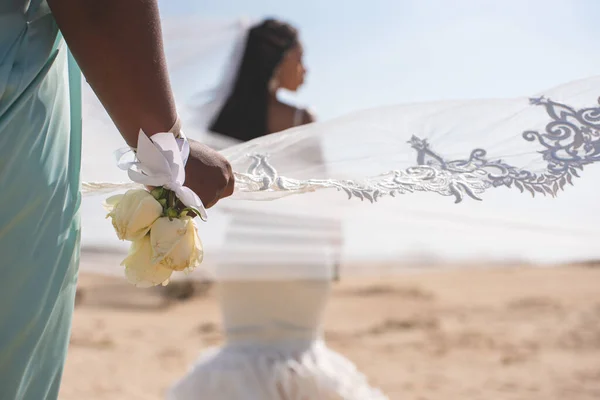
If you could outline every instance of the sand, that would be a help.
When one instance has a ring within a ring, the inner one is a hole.
[[[492,269],[474,268],[433,270],[417,273],[403,273],[383,278],[345,279],[336,284],[326,315],[325,332],[328,345],[351,359],[374,385],[382,389],[391,399],[424,400],[600,399],[600,268],[578,267],[533,268],[512,266]],[[130,288],[122,279],[102,278],[88,274],[81,277],[80,282],[85,294],[75,312],[71,343],[60,398],[64,400],[110,400],[162,399],[164,390],[184,373],[202,349],[221,343],[220,319],[213,288],[204,295],[180,302],[168,301],[156,291]]]

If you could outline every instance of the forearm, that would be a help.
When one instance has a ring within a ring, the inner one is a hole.
[[[176,121],[177,115],[168,77],[163,48],[158,8],[155,0],[47,0],[61,31],[85,77],[128,144],[132,146],[136,146],[139,129],[143,129],[146,134],[151,135],[155,133],[168,131]]]

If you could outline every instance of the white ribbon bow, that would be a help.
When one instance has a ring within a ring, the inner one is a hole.
[[[128,176],[133,181],[148,186],[161,186],[174,192],[179,200],[187,207],[198,209],[200,216],[206,222],[207,216],[205,208],[200,198],[189,188],[183,185],[185,181],[185,165],[188,159],[190,151],[189,144],[182,132],[177,140],[172,133],[157,133],[149,138],[141,129],[138,136],[138,146],[136,152],[136,161],[122,161],[124,155],[132,151],[128,148],[120,149],[116,153],[119,168],[128,171]]]

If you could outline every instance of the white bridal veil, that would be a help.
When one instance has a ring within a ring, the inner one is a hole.
[[[200,24],[164,21],[167,58],[185,135],[221,149],[236,171],[236,193],[208,211],[208,223],[198,222],[204,244],[207,269],[228,259],[232,264],[249,257],[249,253],[229,251],[227,238],[233,224],[243,220],[245,225],[236,235],[264,235],[265,214],[279,220],[277,229],[297,231],[298,243],[319,235],[328,238],[331,218],[342,220],[346,256],[376,248],[369,258],[396,256],[407,263],[426,260],[459,260],[559,262],[583,260],[600,256],[596,243],[600,233],[600,215],[597,211],[600,150],[600,75],[568,83],[526,96],[514,98],[445,101],[391,106],[358,112],[333,120],[300,127],[240,144],[206,131],[208,124],[227,97],[240,60],[249,21],[225,21]],[[122,250],[99,206],[108,186],[111,190],[126,189],[127,175],[116,167],[113,152],[124,145],[122,139],[89,88],[84,95],[84,108],[83,203],[84,250],[113,247]],[[265,261],[290,262],[289,253],[275,245],[252,253],[252,261],[258,265]],[[298,260],[305,264],[318,263],[329,254],[307,244]],[[100,272],[121,271],[118,265],[101,265]],[[227,60],[226,65],[211,63],[215,56]],[[321,150],[324,158],[318,161],[310,155]]]

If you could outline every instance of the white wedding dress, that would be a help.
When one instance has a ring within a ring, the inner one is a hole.
[[[310,400],[323,399],[356,400],[387,399],[384,395],[370,386],[352,363],[326,346],[322,334],[323,312],[330,294],[332,278],[337,274],[341,233],[339,220],[292,215],[288,212],[279,212],[274,202],[267,213],[236,207],[226,209],[229,221],[224,240],[227,244],[226,251],[222,252],[213,275],[218,284],[219,296],[226,342],[223,347],[205,351],[184,378],[173,387],[168,396],[169,400]]]
[[[322,338],[321,324],[323,312],[330,292],[330,281],[322,280],[272,281],[226,281],[219,285],[226,340],[224,347],[205,351],[186,376],[171,389],[167,398],[171,400],[254,400],[358,400],[387,399],[381,392],[370,387],[363,376],[350,361],[328,348]]]

